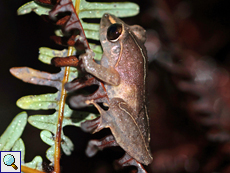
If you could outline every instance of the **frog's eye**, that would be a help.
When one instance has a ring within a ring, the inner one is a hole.
[[[112,42],[115,41],[116,41],[117,38],[121,35],[122,31],[122,24],[116,23],[111,25],[110,26],[107,31],[107,39]]]

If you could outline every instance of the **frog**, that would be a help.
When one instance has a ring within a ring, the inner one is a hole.
[[[105,128],[109,128],[113,134],[101,140],[91,140],[88,145],[86,152],[88,156],[92,156],[96,154],[97,151],[110,146],[120,146],[126,153],[124,157],[117,162],[123,166],[134,165],[138,167],[138,172],[145,172],[141,164],[147,165],[152,162],[152,158],[149,145],[150,141],[150,135],[148,111],[146,104],[146,86],[148,59],[146,49],[144,45],[146,38],[146,32],[140,25],[134,25],[130,26],[112,14],[106,13],[101,17],[100,28],[100,40],[103,51],[103,54],[100,63],[94,62],[94,53],[91,49],[87,49],[85,54],[79,56],[79,58],[86,72],[94,78],[89,78],[84,82],[77,81],[65,84],[68,91],[81,88],[87,85],[97,84],[100,82],[104,84],[94,94],[87,96],[78,95],[71,98],[69,102],[71,107],[76,108],[80,108],[89,105],[94,105],[100,113],[99,117],[93,120],[88,120],[82,123],[81,126],[82,130],[88,132],[95,133]],[[101,101],[106,109],[99,105]]]

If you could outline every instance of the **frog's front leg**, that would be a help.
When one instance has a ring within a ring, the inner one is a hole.
[[[120,76],[118,72],[112,67],[107,68],[101,65],[96,63],[93,59],[94,53],[92,50],[88,49],[85,54],[81,55],[80,58],[81,59],[83,60],[83,63],[86,71],[99,79],[107,83],[108,84],[118,86],[120,82]]]

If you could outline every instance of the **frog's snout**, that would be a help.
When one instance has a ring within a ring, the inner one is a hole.
[[[104,13],[101,19],[101,24],[105,26],[108,25],[112,24],[111,23],[110,19],[111,17],[112,16],[108,13]]]
[[[111,20],[110,22],[111,15],[108,13],[104,13],[101,19],[100,26],[100,28],[106,28],[110,26],[111,24]]]
[[[108,13],[104,13],[103,17],[105,18],[109,18],[109,14]]]

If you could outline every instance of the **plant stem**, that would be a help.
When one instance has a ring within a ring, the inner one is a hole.
[[[75,5],[75,10],[78,15],[79,13],[80,1],[82,0],[76,0]]]
[[[61,149],[61,139],[62,125],[64,113],[64,110],[66,98],[67,93],[64,87],[64,84],[68,82],[68,79],[70,71],[70,67],[68,66],[64,68],[66,69],[65,70],[62,82],[61,97],[59,103],[58,120],[58,124],[56,133],[55,144],[54,164],[54,172],[56,173],[60,173],[60,167]],[[68,50],[68,55],[66,56],[71,56],[73,53],[73,47],[69,47]]]

